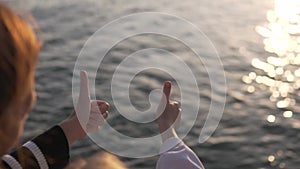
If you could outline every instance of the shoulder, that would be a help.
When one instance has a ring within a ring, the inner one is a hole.
[[[161,154],[157,164],[157,169],[183,169],[181,168],[190,169],[204,169],[204,168],[200,160],[196,154],[187,146],[182,142],[181,142],[169,150]]]

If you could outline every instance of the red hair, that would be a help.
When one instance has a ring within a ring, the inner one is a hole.
[[[29,85],[29,76],[33,74],[35,69],[36,62],[39,51],[40,46],[38,41],[33,30],[29,24],[20,17],[14,13],[4,5],[0,5],[0,43],[1,41],[0,50],[0,113],[2,113],[6,110],[4,109],[13,102],[18,103],[23,96],[24,91]]]
[[[5,139],[5,135],[10,134],[10,130],[12,127],[17,128],[19,124],[18,119],[16,121],[16,113],[13,112],[23,107],[25,98],[32,89],[34,81],[33,81],[37,59],[40,48],[40,43],[37,39],[32,27],[23,19],[3,4],[0,4],[0,78],[0,139]],[[5,140],[1,140],[3,143],[5,146]],[[3,147],[8,149],[10,147]]]

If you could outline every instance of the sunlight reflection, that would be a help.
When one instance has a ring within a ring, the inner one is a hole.
[[[280,150],[279,149],[276,153],[268,155],[267,157],[267,161],[271,164],[269,165],[276,167],[274,166],[278,166],[275,168],[286,168],[287,164],[288,163],[284,162],[284,159],[291,156],[291,155],[289,151],[285,153],[284,151]]]
[[[275,160],[275,156],[273,155],[269,155],[268,157],[268,161],[271,162],[273,162]]]
[[[293,116],[293,112],[291,111],[284,111],[283,114],[284,117],[287,118],[291,118]]]
[[[300,87],[300,14],[300,0],[275,0],[275,9],[267,12],[267,19],[268,23],[265,25],[256,27],[255,31],[264,38],[263,42],[265,51],[269,53],[264,59],[263,56],[253,59],[251,63],[255,70],[242,77],[243,82],[246,84],[245,90],[249,93],[253,93],[257,91],[263,91],[267,89],[270,93],[269,101],[276,103],[275,104],[277,108],[282,109],[281,114],[277,113],[267,115],[265,120],[270,124],[282,122],[281,121],[280,117],[287,119],[294,117],[296,110],[296,98],[300,95],[299,91]],[[288,153],[278,149],[276,153],[268,155],[267,160],[272,168],[274,167],[279,168],[287,168],[287,164],[285,160],[286,156],[293,156]]]
[[[279,164],[279,168],[285,168],[286,167],[286,163],[282,162]]]
[[[256,92],[255,91],[255,87],[251,85],[247,87],[247,91],[250,93]]]
[[[296,104],[296,100],[294,99],[296,92],[300,87],[300,14],[300,0],[291,0],[287,1],[283,0],[275,0],[275,9],[267,12],[267,19],[269,23],[263,26],[257,26],[255,29],[264,39],[265,50],[271,54],[264,60],[258,58],[254,58],[251,63],[254,68],[256,68],[255,72],[251,72],[247,75],[243,76],[242,81],[248,85],[246,89],[249,94],[255,92],[257,87],[261,88],[268,87],[270,92],[270,101],[275,102],[278,108],[282,108],[289,109]],[[293,111],[286,111],[282,114],[285,118],[289,118],[293,116]],[[269,115],[267,121],[275,121],[275,115]]]
[[[275,122],[276,118],[274,115],[268,115],[267,120],[268,122],[273,123]]]

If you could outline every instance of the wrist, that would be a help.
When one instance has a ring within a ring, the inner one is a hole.
[[[70,145],[77,140],[84,138],[86,135],[85,131],[82,128],[79,121],[76,116],[75,117],[69,118],[61,122],[59,125],[61,127],[65,134],[67,138],[69,145]]]
[[[169,129],[170,128],[172,128],[172,124],[169,124],[168,121],[160,119],[157,119],[157,123],[159,128],[160,133],[162,133]]]
[[[170,126],[172,127],[170,127],[164,131],[162,132],[161,133],[162,141],[164,142],[168,139],[172,137],[178,137],[178,136],[175,129],[173,128],[175,127]]]

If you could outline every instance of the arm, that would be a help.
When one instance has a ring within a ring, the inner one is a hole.
[[[8,155],[4,155],[2,159],[7,168],[18,168],[22,167],[24,169],[37,169],[41,168],[45,169],[50,168],[63,168],[68,163],[69,159],[69,145],[66,137],[61,127],[57,126],[56,125],[42,134],[33,139],[34,140],[29,141],[15,151]]]
[[[60,169],[65,167],[69,161],[69,146],[75,141],[81,139],[85,137],[87,132],[93,132],[98,131],[99,126],[103,124],[104,120],[108,115],[109,104],[104,101],[91,101],[89,95],[87,72],[81,71],[80,93],[76,109],[77,113],[73,112],[68,118],[32,140],[26,143],[20,148],[8,155],[3,156],[2,160],[6,168],[13,168],[20,169],[18,168],[28,169],[40,169],[38,168],[47,169]],[[80,116],[88,118],[85,122],[83,119],[78,120]]]
[[[181,118],[181,110],[178,102],[170,100],[169,98],[171,90],[171,82],[165,82],[163,90],[164,95],[163,96],[160,104],[157,111],[159,116],[157,120],[163,143],[160,150],[160,157],[157,163],[156,169],[183,169],[181,168],[190,169],[204,169],[204,167],[199,159],[195,153],[178,138],[177,134],[175,129],[179,126]]]

